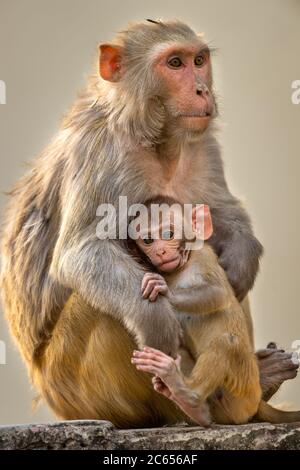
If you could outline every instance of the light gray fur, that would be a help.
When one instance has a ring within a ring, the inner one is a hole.
[[[159,25],[147,22],[136,24],[118,35],[116,42],[125,48],[124,65],[126,72],[124,77],[119,83],[107,83],[94,73],[63,122],[57,136],[32,164],[32,169],[20,180],[12,191],[4,227],[3,245],[2,289],[6,315],[28,363],[51,338],[51,334],[62,308],[71,292],[77,292],[91,305],[106,313],[118,317],[136,337],[139,345],[147,344],[173,354],[177,349],[180,329],[168,301],[161,296],[153,305],[140,297],[140,286],[144,271],[130,256],[118,241],[100,241],[96,236],[96,208],[103,202],[117,203],[119,195],[128,195],[128,203],[141,202],[163,191],[184,203],[195,202],[210,204],[215,230],[213,244],[237,291],[243,295],[253,286],[262,247],[253,235],[248,216],[237,199],[232,196],[225,182],[219,146],[214,136],[213,123],[202,136],[185,135],[179,130],[171,136],[167,132],[166,111],[158,96],[159,85],[153,76],[149,58],[154,45],[171,41],[192,42],[201,41],[185,24],[175,21]],[[170,148],[195,169],[188,181],[184,172],[168,188],[158,174],[156,186],[142,167],[148,159],[156,163],[163,152]]]

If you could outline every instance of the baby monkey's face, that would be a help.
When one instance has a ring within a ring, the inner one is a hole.
[[[140,228],[139,237],[136,241],[137,246],[145,254],[152,264],[159,272],[169,273],[180,268],[187,262],[189,255],[189,250],[186,249],[186,240],[190,239],[186,234],[185,229],[189,224],[189,219],[192,235],[191,240],[195,240],[196,234],[199,240],[205,241],[212,235],[212,222],[209,207],[206,205],[199,205],[194,207],[190,215],[186,217],[182,214],[180,204],[179,207],[171,209],[169,212],[165,212],[166,219],[162,218],[159,224],[151,224],[151,216],[149,211],[147,215],[147,221],[141,221],[139,226]],[[151,227],[151,231],[149,233],[149,227]]]
[[[139,238],[136,242],[141,251],[145,254],[152,264],[161,272],[169,273],[183,266],[187,260],[188,255],[187,250],[184,249],[184,245],[182,241],[174,238],[174,231],[172,227],[166,228],[159,227],[159,230],[155,231],[154,238],[147,234]]]

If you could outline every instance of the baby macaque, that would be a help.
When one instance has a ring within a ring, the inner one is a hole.
[[[160,294],[167,297],[174,310],[183,330],[182,349],[182,372],[180,365],[180,354],[174,359],[158,350],[146,347],[141,351],[134,351],[132,361],[139,370],[154,374],[152,381],[155,390],[173,401],[195,422],[204,426],[210,423],[211,418],[219,423],[245,423],[257,412],[261,398],[261,390],[257,363],[244,314],[235,296],[224,271],[218,263],[218,259],[212,248],[203,241],[211,236],[213,231],[212,222],[208,206],[198,205],[192,209],[192,228],[196,239],[203,238],[202,249],[187,249],[186,238],[178,239],[174,236],[176,231],[174,226],[175,212],[170,207],[169,228],[160,223],[156,228],[151,225],[151,234],[147,231],[136,239],[136,244],[142,255],[156,269],[145,274],[142,282],[141,293],[144,299],[154,302]],[[188,352],[193,357],[193,362],[185,360]],[[150,209],[151,203],[147,203],[149,218],[151,223]],[[205,224],[198,224],[200,214]],[[181,215],[181,223],[185,222]]]

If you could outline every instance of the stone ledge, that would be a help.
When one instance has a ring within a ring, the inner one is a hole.
[[[84,421],[66,421],[48,424],[37,424],[6,426],[0,426],[0,449],[51,449],[55,450],[64,449],[119,450],[135,450],[139,449],[152,450],[253,450],[257,449],[288,450],[300,449],[300,423],[274,425],[267,423],[251,424],[235,426],[223,426],[215,425],[208,429],[180,425],[172,427],[166,427],[147,429],[140,429],[118,430],[110,422],[104,421],[82,420]]]

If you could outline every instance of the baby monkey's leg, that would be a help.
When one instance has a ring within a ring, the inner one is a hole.
[[[195,422],[203,426],[207,426],[211,423],[208,407],[205,403],[200,403],[198,395],[187,387],[180,371],[180,356],[174,359],[160,351],[146,346],[142,351],[134,351],[132,361],[136,366],[138,370],[154,374],[152,381],[155,390],[173,401]]]
[[[256,413],[261,397],[261,389],[259,381],[259,374],[255,356],[236,335],[225,333],[213,339],[205,351],[199,357],[191,374],[185,381],[188,387],[198,393],[201,400],[205,401],[219,388],[225,388],[234,399],[241,402],[241,416],[235,417],[232,422],[247,422],[246,414],[250,418]]]

